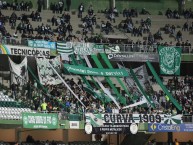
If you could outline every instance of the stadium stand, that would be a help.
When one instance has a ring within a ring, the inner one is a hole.
[[[93,10],[92,6],[89,7],[87,12],[86,8],[82,8],[81,4],[79,7],[79,12],[82,16],[82,19],[75,14],[68,12],[54,12],[58,10],[49,11],[51,10],[45,10],[40,13],[37,11],[31,11],[29,8],[31,4],[24,4],[24,8],[17,6],[16,11],[14,6],[7,8],[9,5],[4,5],[1,11],[1,22],[2,44],[8,44],[27,45],[26,40],[31,39],[43,39],[53,41],[80,41],[100,43],[129,43],[122,51],[134,51],[156,52],[158,45],[175,45],[176,39],[177,41],[176,45],[182,47],[184,53],[188,53],[192,52],[191,41],[192,41],[190,35],[188,31],[179,31],[181,30],[186,30],[189,28],[187,25],[186,19],[167,19],[166,16],[171,15],[177,15],[168,9],[165,16],[149,15],[151,16],[137,14],[137,10],[131,9],[131,16],[134,16],[129,18],[130,14],[125,9],[123,15],[118,15],[117,8],[114,8],[114,10],[105,10],[104,13],[98,13]],[[115,15],[113,19],[117,21],[111,24],[108,20],[111,14]],[[41,103],[37,105],[35,100],[33,100],[32,108],[37,110]],[[10,103],[5,102],[1,103],[2,107],[8,105],[12,105],[13,108],[16,103]],[[141,13],[148,14],[147,10],[143,9]],[[55,110],[57,110],[59,104],[55,103],[57,107],[54,106]],[[120,40],[119,37],[125,37],[125,40]],[[111,34],[113,39],[107,39]],[[76,107],[72,99],[72,106]],[[49,89],[49,93],[51,93],[52,89],[48,87]],[[80,13],[80,9],[86,9],[81,12]],[[102,34],[100,37],[101,31],[102,28]],[[187,11],[183,13],[189,13]],[[95,19],[97,23],[95,25]],[[179,32],[182,34],[179,36]],[[91,103],[94,100],[90,100]],[[81,26],[82,28],[78,27]],[[106,36],[107,38],[103,37]]]
[[[18,17],[16,21],[14,29],[11,29],[12,25],[6,25],[8,18],[11,19],[12,11],[2,10],[1,9],[2,19],[6,18],[5,20],[5,27],[8,31],[12,38],[18,28],[18,32],[20,29],[20,25],[21,19],[24,23],[25,27],[24,31],[27,32],[33,30],[34,34],[27,33],[23,34],[23,38],[32,39],[41,39],[45,37],[45,39],[54,40],[63,40],[58,38],[64,35],[68,42],[70,40],[76,41],[80,39],[92,42],[97,42],[92,40],[94,36],[98,36],[101,33],[99,28],[102,24],[102,20],[105,24],[108,20],[108,16],[107,16],[102,13],[96,13],[95,11],[93,16],[88,16],[87,12],[83,12],[83,16],[82,20],[75,15],[69,12],[65,12],[62,14],[53,14],[52,11],[47,11],[47,10],[40,14],[42,18],[41,25],[38,21],[34,20],[31,12],[26,11],[22,17],[23,11],[15,11],[15,13]],[[148,30],[155,37],[158,30],[163,28],[167,24],[174,25],[172,24],[177,24],[175,33],[171,36],[166,33],[161,34],[164,39],[161,41],[157,39],[150,43],[152,45],[153,42],[163,44],[167,41],[168,45],[171,41],[174,46],[176,35],[178,30],[181,30],[186,20],[182,18],[178,20],[174,19],[168,19],[164,16],[153,15],[149,16],[145,15],[139,15],[139,17],[129,18],[133,25],[129,31],[132,35],[120,32],[117,28],[121,29],[127,27],[121,26],[121,22],[126,20],[122,15],[120,15],[116,17],[115,16],[116,22],[112,24],[108,22],[107,30],[101,34],[109,33],[109,30],[114,30],[110,32],[111,36],[112,35],[116,38],[117,36],[118,41],[111,41],[116,43],[119,41],[118,37],[120,36],[128,38],[134,42],[140,41],[145,44],[145,39],[147,39],[147,43],[149,43],[148,40],[149,35]],[[189,35],[189,32],[182,32],[183,41],[189,40],[191,42]],[[144,22],[148,20],[151,17],[152,24],[150,28],[146,26]],[[88,25],[96,16],[97,25]],[[17,37],[20,38],[21,34],[17,33]],[[98,42],[105,42],[105,39],[103,39]],[[55,23],[58,26],[50,26]],[[82,28],[78,27],[82,25],[85,26]],[[40,36],[35,33],[41,34],[41,38]],[[50,16],[54,16],[52,20]],[[4,15],[4,11],[5,11],[6,15]],[[39,15],[38,13],[33,15]],[[133,27],[134,25],[134,32],[132,27]],[[107,36],[106,41],[108,42]],[[70,23],[67,22],[70,21]],[[21,42],[21,40],[18,41]],[[84,31],[84,36],[83,34]]]
[[[12,120],[20,120],[22,117],[22,112],[32,112],[30,108],[24,107],[26,106],[22,103],[17,102],[12,98],[11,98],[8,96],[3,94],[3,92],[0,92],[0,119],[10,120],[14,119]]]
[[[167,9],[165,15],[152,15],[149,11],[144,8],[140,12],[135,9],[128,10],[124,9],[122,12],[115,7],[114,9],[106,9],[101,13],[96,11],[91,4],[87,9],[84,4],[80,4],[76,11],[63,11],[64,7],[59,3],[51,4],[51,10],[34,10],[31,2],[27,3],[22,2],[19,4],[11,4],[2,3],[0,13],[0,38],[2,44],[21,45],[27,46],[27,40],[35,40],[60,41],[68,42],[69,41],[100,43],[123,44],[124,47],[120,47],[122,52],[149,52],[156,53],[158,46],[178,46],[182,48],[182,53],[193,53],[192,45],[193,39],[192,35],[193,31],[192,13],[191,9],[185,11],[181,14],[176,10]],[[79,77],[70,75],[66,75],[62,77],[67,83],[86,105],[85,111],[72,95],[67,88],[62,85],[53,86],[51,85],[46,85],[41,89],[37,87],[37,82],[28,82],[24,88],[18,86],[14,86],[9,83],[1,83],[2,89],[0,93],[0,119],[5,120],[22,120],[22,112],[27,112],[32,113],[44,111],[49,112],[60,112],[70,114],[67,118],[72,120],[75,118],[72,114],[97,113],[111,113],[115,112],[126,113],[142,113],[146,114],[161,113],[175,115],[181,113],[184,115],[193,115],[192,107],[193,105],[193,80],[191,76],[179,77],[163,77],[163,81],[167,88],[175,97],[183,107],[182,111],[178,112],[174,106],[170,103],[153,78],[151,78],[151,84],[153,88],[153,100],[156,105],[156,109],[145,107],[138,107],[122,110],[118,110],[114,103],[107,103],[93,96],[84,90],[84,86]],[[102,142],[73,142],[66,144],[62,142],[36,141],[35,143],[23,142],[23,145],[53,144],[60,145],[102,145]],[[120,85],[116,83],[116,87],[122,92]],[[8,145],[9,143],[0,142],[0,145]],[[131,100],[127,100],[127,104],[131,104]],[[46,104],[46,109],[44,109],[42,104]],[[1,77],[2,82],[4,78]],[[108,87],[105,83],[102,83]]]

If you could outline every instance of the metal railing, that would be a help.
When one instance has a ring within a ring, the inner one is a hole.
[[[192,125],[193,121],[193,115],[183,115],[182,117],[183,123],[189,123],[190,124],[191,123]]]
[[[148,44],[146,45],[134,43],[131,44],[127,43],[129,44],[125,43],[121,44],[112,43],[114,44],[104,43],[98,43],[96,44],[110,46],[119,46],[120,51],[119,51],[120,53],[135,52],[153,53],[157,53],[157,50],[160,45],[155,44],[149,45]],[[6,45],[15,45],[28,46],[28,40],[38,40],[36,39],[32,39],[28,38],[30,39],[24,38],[16,38],[12,37],[6,38],[8,37],[3,37],[1,38],[0,39],[0,43]],[[191,46],[178,46],[182,48],[182,53],[186,53],[193,54],[193,47]],[[176,46],[174,45],[169,45],[172,46]],[[53,42],[54,41],[50,40],[51,41]],[[105,50],[105,47],[104,48]]]

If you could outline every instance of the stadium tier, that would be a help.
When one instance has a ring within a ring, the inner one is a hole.
[[[192,0],[161,0],[157,1],[151,0],[146,1],[140,0],[125,1],[121,0],[113,0],[109,1],[101,0],[52,0],[23,1],[0,0],[0,145],[109,145],[154,145],[173,144],[192,145],[193,133],[193,49],[192,45],[193,39],[193,13],[191,8],[193,4]]]

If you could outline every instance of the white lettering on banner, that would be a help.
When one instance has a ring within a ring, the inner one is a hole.
[[[130,54],[132,55],[128,54],[116,54],[112,53],[114,54],[109,54],[108,57],[109,59],[116,58],[130,58],[139,57],[145,59],[150,59],[148,55],[140,54]]]
[[[31,124],[35,124],[36,122],[35,121],[35,117],[33,116],[28,116],[28,122]]]
[[[167,125],[159,124],[158,127],[159,130],[164,130],[162,131],[166,130],[175,131],[173,130],[180,131],[180,126],[178,125]]]
[[[30,56],[45,57],[49,57],[50,55],[50,49],[39,48],[25,47],[18,46],[4,45],[4,47],[11,53],[8,55],[15,55]]]
[[[123,75],[123,73],[121,72],[105,72],[106,75],[111,76],[119,75]]]
[[[100,117],[96,117],[99,115],[97,114],[87,113],[86,116],[86,122],[91,122],[91,120],[95,120],[93,121],[100,126],[104,124],[114,124],[119,123],[117,124],[134,123],[154,123],[177,124],[181,124],[182,122],[182,115],[175,115],[175,116],[160,114],[100,114]]]
[[[109,53],[108,55],[108,59],[114,61],[120,60],[125,61],[146,61],[148,60],[154,62],[158,62],[158,54],[151,54],[147,53],[149,54],[141,53],[131,53],[127,54],[121,53],[123,54],[119,53]]]
[[[119,71],[113,72],[109,72],[103,71],[105,72],[99,71],[98,72],[93,70],[88,70],[79,68],[75,68],[70,66],[68,66],[66,67],[69,72],[72,71],[76,71],[76,73],[82,73],[86,75],[87,74],[95,75],[110,76],[121,76],[125,74],[122,72],[117,72]]]
[[[88,73],[97,75],[98,73],[99,72],[95,72],[90,70],[86,70],[87,72]]]
[[[86,72],[85,70],[73,68],[69,66],[68,68],[67,68],[69,72],[71,70],[83,73],[87,73]]]
[[[34,128],[40,128],[44,129],[48,128],[48,126],[40,125],[34,125]]]
[[[56,45],[55,42],[46,41],[42,40],[28,40],[28,46],[31,47],[37,47],[35,48],[39,47],[37,48],[43,48],[56,49]]]
[[[50,124],[52,123],[52,119],[51,116],[47,116],[47,123]]]
[[[52,117],[50,116],[28,116],[28,123],[31,124],[52,124]]]

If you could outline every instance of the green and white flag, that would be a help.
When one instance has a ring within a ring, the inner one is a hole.
[[[158,49],[159,57],[160,69],[160,73],[163,74],[170,75],[177,74],[175,75],[180,75],[180,71],[181,57],[181,48],[177,47],[169,46],[160,46]]]
[[[57,85],[62,83],[61,79],[60,79],[52,69],[50,65],[50,62],[54,68],[55,68],[58,73],[61,73],[60,66],[61,68],[60,57],[58,56],[52,59],[40,58],[36,58],[37,65],[37,69],[40,83],[43,85],[47,84],[52,85]]]
[[[48,113],[50,114],[46,113],[22,113],[23,128],[41,129],[58,129],[59,125],[58,116],[58,114],[54,113]]]
[[[69,54],[67,55],[72,54],[74,53],[73,46],[72,47],[73,43],[71,42],[67,42],[65,43],[61,42],[57,42],[57,50],[59,54]]]
[[[61,55],[61,59],[65,61],[70,61],[69,56],[70,55],[74,53],[73,44],[72,42],[67,42],[65,43],[61,42],[57,42],[57,52]]]

